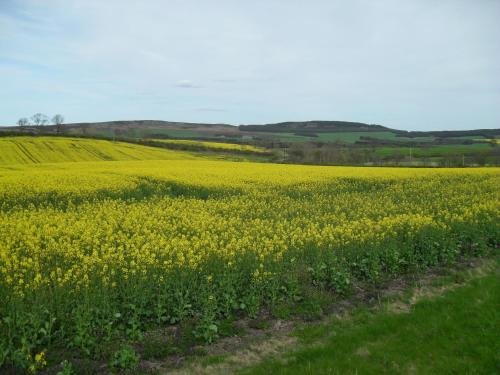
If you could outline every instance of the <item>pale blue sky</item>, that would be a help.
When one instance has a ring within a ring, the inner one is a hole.
[[[42,112],[47,114],[62,113],[68,122],[140,119],[247,124],[310,119],[359,121],[412,130],[491,128],[500,126],[500,0],[296,0],[0,0],[0,125],[12,125],[20,117]]]

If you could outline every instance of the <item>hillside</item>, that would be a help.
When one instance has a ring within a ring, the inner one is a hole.
[[[311,141],[328,143],[337,142],[352,144],[368,139],[372,140],[398,142],[454,142],[475,141],[479,139],[491,139],[500,137],[500,129],[451,130],[445,131],[407,131],[391,128],[381,125],[344,121],[294,121],[257,125],[237,125],[224,124],[176,122],[153,120],[125,120],[117,121],[86,123],[69,123],[64,125],[61,131],[68,135],[79,135],[112,138],[151,138],[158,139],[162,138],[181,139],[216,140],[247,142],[306,142]],[[15,127],[0,127],[0,131],[20,131],[38,134],[42,133],[53,134],[59,132],[55,126],[49,126],[39,127],[29,126],[22,129]]]
[[[259,154],[254,148],[265,149],[267,156],[275,155],[262,161],[282,161],[290,163],[331,165],[458,166],[500,165],[500,150],[498,141],[500,137],[500,129],[489,129],[434,131],[403,131],[382,126],[357,122],[339,121],[318,121],[288,122],[260,125],[239,125],[175,122],[148,120],[134,120],[91,123],[78,123],[66,124],[59,128],[55,126],[0,128],[0,136],[12,135],[21,133],[28,135],[59,135],[117,140],[150,146],[188,152],[205,153],[204,157],[213,158],[217,153],[222,158],[235,157],[234,160],[251,157],[253,161],[259,161],[253,157]],[[117,157],[136,158],[126,153],[120,153]],[[104,156],[105,160],[124,160],[109,156]],[[30,160],[25,154],[22,158]],[[222,145],[229,144],[228,148]]]
[[[128,121],[116,121],[89,123],[72,123],[64,125],[70,133],[81,134],[88,134],[112,137],[117,136],[123,136],[137,138],[150,138],[167,137],[190,138],[195,137],[200,138],[209,138],[223,136],[235,136],[239,131],[238,127],[232,125],[222,124],[176,122],[155,120],[132,120]]]
[[[490,139],[500,137],[500,129],[449,130],[445,131],[410,131],[394,129],[381,125],[347,121],[291,121],[259,125],[240,125],[179,122],[152,120],[125,120],[121,121],[94,122],[90,123],[67,123],[60,129],[53,125],[41,127],[28,126],[21,129],[17,127],[0,127],[0,131],[20,131],[37,134],[44,133],[51,134],[62,132],[68,135],[81,135],[111,138],[162,138],[211,140],[215,139],[232,141],[283,142],[305,142],[310,141],[355,143],[365,138],[406,142],[423,142],[456,140],[473,139],[477,138]]]
[[[196,157],[188,153],[144,146],[120,142],[113,142],[105,140],[84,139],[55,137],[8,137],[0,139],[0,165],[11,164],[27,164],[48,163],[94,161],[135,160],[158,160],[181,159],[195,159]]]
[[[387,131],[393,131],[395,130],[379,125],[362,123],[358,122],[338,121],[321,121],[313,120],[315,121],[291,122],[284,122],[272,124],[258,125],[240,125],[239,128],[242,131],[265,132],[288,132],[292,131],[319,132],[350,132],[355,131],[364,132]]]

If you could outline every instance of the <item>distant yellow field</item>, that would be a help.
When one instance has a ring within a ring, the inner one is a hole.
[[[114,142],[103,140],[99,140],[72,138],[40,137],[10,137],[6,138],[0,138],[0,165],[13,164],[28,164],[51,163],[69,162],[131,160],[160,160],[183,159],[195,159],[195,156],[185,152],[174,151],[120,142]]]
[[[158,139],[154,139],[155,142],[167,143],[168,144],[187,145],[207,148],[208,149],[222,150],[245,151],[257,153],[265,153],[268,151],[263,148],[250,145],[245,145],[229,143],[217,142],[205,141],[183,140],[172,140]]]
[[[500,144],[500,138],[492,138],[490,139],[484,139],[485,141],[490,142],[496,144]]]

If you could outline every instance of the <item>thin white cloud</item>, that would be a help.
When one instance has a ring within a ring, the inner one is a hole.
[[[222,108],[210,107],[199,107],[201,108],[197,108],[194,110],[201,112],[227,112],[227,110]]]
[[[189,80],[180,80],[176,82],[175,86],[181,88],[199,88],[202,86],[197,85],[191,81]]]

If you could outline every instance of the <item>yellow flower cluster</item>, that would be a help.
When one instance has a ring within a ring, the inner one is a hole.
[[[357,254],[370,257],[370,251],[386,252],[391,241],[396,241],[396,248],[407,246],[427,230],[435,236],[429,248],[446,243],[448,235],[462,226],[478,233],[484,229],[498,241],[500,171],[496,169],[477,170],[325,167],[195,160],[161,160],[47,164],[38,166],[0,167],[0,296],[11,304],[1,303],[0,313],[8,315],[12,306],[42,305],[59,320],[59,328],[64,326],[60,304],[70,306],[75,312],[87,290],[105,294],[103,305],[113,303],[112,317],[120,318],[131,303],[125,302],[129,291],[139,287],[144,306],[153,306],[154,312],[140,312],[150,320],[153,313],[176,322],[198,301],[223,309],[223,298],[232,298],[241,306],[238,293],[252,283],[262,283],[280,277],[280,263],[291,269],[312,251],[316,254],[342,254],[349,249],[354,268],[367,273],[373,268],[358,265]],[[170,293],[165,286],[188,277],[191,284],[179,286],[178,291]],[[64,332],[69,335],[80,330],[69,327]],[[416,253],[427,250],[423,241]],[[166,290],[166,303],[158,298]],[[87,311],[95,311],[95,304],[90,304]]]
[[[24,167],[14,171],[3,170],[0,179],[0,194],[4,208],[0,213],[0,283],[13,293],[22,296],[34,293],[41,288],[83,288],[97,280],[105,286],[116,286],[131,277],[158,281],[173,268],[186,267],[195,270],[212,257],[223,258],[227,264],[236,264],[242,254],[252,253],[260,260],[281,260],[287,251],[314,247],[333,251],[349,245],[379,242],[403,232],[408,236],[425,226],[444,230],[452,222],[473,221],[482,214],[498,215],[500,176],[496,170],[427,170],[315,167],[216,162],[162,161],[148,164],[143,162],[110,163],[46,166],[40,168]]]

